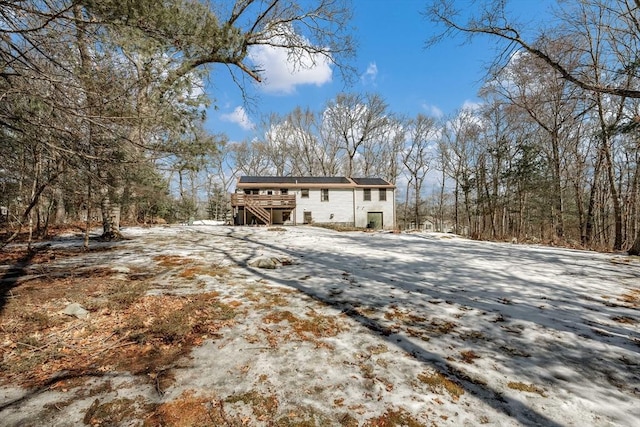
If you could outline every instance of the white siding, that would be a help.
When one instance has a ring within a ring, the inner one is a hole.
[[[353,199],[353,189],[329,189],[329,201],[321,201],[321,189],[309,189],[309,198],[301,198],[301,189],[295,190],[289,190],[289,194],[296,194],[296,203],[295,216],[297,224],[303,224],[305,211],[311,212],[313,222],[318,223],[337,223],[353,225],[354,220]]]
[[[364,201],[364,190],[358,187],[355,191],[355,201],[356,207],[355,211],[356,227],[367,227],[368,223],[368,219],[367,214],[370,212],[382,212],[383,216],[383,228],[388,229],[393,229],[395,225],[395,191],[392,189],[387,189],[386,194],[386,201],[379,201],[379,188],[371,188],[371,201]]]

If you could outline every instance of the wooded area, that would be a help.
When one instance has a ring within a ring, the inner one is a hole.
[[[285,115],[267,114],[254,139],[232,143],[226,135],[209,133],[203,127],[205,109],[210,101],[204,89],[214,63],[226,65],[242,91],[261,75],[247,59],[248,48],[262,44],[289,49],[291,61],[302,61],[305,55],[323,55],[348,76],[348,60],[354,49],[345,24],[351,15],[348,1],[245,1],[206,3],[188,0],[157,1],[119,1],[0,1],[0,139],[0,205],[9,207],[8,221],[13,230],[31,224],[34,232],[43,235],[50,224],[101,218],[105,237],[118,237],[120,217],[130,222],[183,221],[195,214],[204,199],[210,217],[224,218],[227,195],[238,175],[331,176],[377,176],[399,185],[398,226],[406,228],[429,224],[436,230],[457,232],[474,238],[535,241],[595,249],[640,251],[640,58],[640,0],[588,0],[559,3],[547,27],[531,29],[510,19],[503,1],[480,2],[482,9],[457,11],[458,1],[436,0],[427,5],[424,37],[436,29],[430,43],[459,34],[494,37],[501,47],[481,89],[482,105],[445,117],[403,117],[392,111],[379,93],[344,93],[328,101],[320,112],[300,107]]]
[[[101,219],[105,238],[118,238],[121,217],[131,222],[163,217],[172,220],[189,215],[193,199],[169,193],[169,184],[176,173],[181,178],[202,168],[224,143],[225,135],[212,135],[203,129],[205,108],[211,103],[203,88],[214,64],[225,65],[242,91],[249,81],[260,81],[262,75],[247,58],[250,47],[271,46],[287,50],[293,65],[303,63],[311,56],[325,58],[340,70],[349,70],[343,59],[352,55],[353,47],[344,25],[351,12],[344,1],[324,0],[314,2],[241,0],[211,3],[193,0],[69,1],[61,0],[27,1],[0,1],[0,159],[1,205],[8,208],[8,222],[19,230],[27,226],[39,235],[46,234],[48,225],[68,221]]]

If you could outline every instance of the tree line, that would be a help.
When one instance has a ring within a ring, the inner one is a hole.
[[[399,185],[398,216],[404,228],[428,224],[477,238],[539,240],[599,249],[640,249],[639,198],[640,174],[639,9],[638,0],[588,0],[560,4],[547,27],[532,30],[510,19],[504,1],[485,1],[481,10],[455,10],[458,3],[446,0],[430,1],[425,13],[441,30],[429,42],[460,33],[493,37],[504,43],[479,92],[483,102],[476,108],[463,109],[447,117],[399,116],[379,94],[344,93],[327,102],[321,112],[298,107],[285,115],[268,114],[253,139],[233,143],[224,135],[212,135],[203,129],[203,110],[209,101],[201,87],[216,63],[226,66],[234,75],[241,91],[246,87],[243,78],[260,81],[260,72],[246,58],[251,46],[265,44],[327,57],[347,73],[349,68],[343,60],[354,51],[347,33],[339,31],[350,17],[348,4],[341,2],[232,1],[213,4],[188,0],[150,1],[0,2],[1,19],[0,34],[0,132],[2,205],[11,206],[11,221],[44,234],[49,223],[100,215],[106,237],[116,237],[121,216],[133,222],[162,217],[172,220],[193,216],[204,193],[213,215],[224,215],[225,197],[238,175],[379,176]]]
[[[489,71],[483,93],[497,104],[504,102],[533,125],[533,129],[541,132],[538,148],[529,138],[519,155],[524,170],[540,168],[527,160],[538,152],[544,179],[529,181],[529,185],[549,187],[541,206],[550,208],[550,222],[554,238],[578,238],[586,247],[601,246],[617,250],[631,246],[629,253],[640,254],[640,237],[638,207],[639,172],[640,93],[640,0],[583,0],[575,2],[556,2],[548,19],[532,28],[509,13],[508,3],[498,0],[483,2],[461,9],[460,4],[450,0],[434,0],[429,2],[425,14],[439,29],[428,42],[434,44],[449,36],[489,37],[498,42],[496,59]],[[485,191],[483,206],[494,206],[494,192]],[[518,190],[523,207],[532,192]],[[498,151],[501,145],[497,140],[494,146]]]
[[[413,228],[426,224],[442,231],[453,231],[481,239],[545,241],[591,248],[619,250],[630,246],[638,231],[638,197],[640,149],[638,145],[635,110],[623,108],[612,99],[598,103],[588,94],[571,85],[531,55],[524,53],[512,59],[507,67],[487,80],[481,91],[481,103],[446,117],[431,117],[421,114],[407,118],[393,113],[379,94],[342,94],[327,103],[322,111],[315,112],[298,108],[285,115],[269,115],[254,139],[228,145],[224,152],[231,167],[226,169],[230,175],[323,176],[378,176],[398,185],[398,225],[402,228]],[[634,102],[626,101],[628,107],[635,106]]]
[[[418,226],[423,223],[484,239],[525,239],[611,250],[629,249],[636,255],[640,249],[640,102],[640,2],[636,0],[588,0],[559,3],[548,26],[534,29],[530,40],[521,35],[532,31],[509,17],[504,1],[486,1],[478,11],[456,10],[459,3],[447,0],[432,1],[424,13],[443,29],[432,37],[430,44],[454,33],[490,36],[505,42],[486,76],[479,94],[482,100],[478,108],[462,110],[448,117],[436,118],[420,114],[412,118],[400,117],[389,110],[381,96],[374,94],[341,94],[316,113],[298,108],[284,116],[269,116],[258,138],[235,146],[236,166],[242,174],[380,176],[401,186],[398,215],[401,226]]]

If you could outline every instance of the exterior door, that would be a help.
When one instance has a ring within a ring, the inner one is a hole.
[[[367,215],[367,228],[375,229],[379,229],[383,228],[383,213],[381,212],[368,212]]]
[[[304,224],[308,224],[312,223],[312,212],[308,211],[304,211],[303,216],[303,222]]]

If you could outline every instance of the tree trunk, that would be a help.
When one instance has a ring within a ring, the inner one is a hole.
[[[440,189],[439,206],[439,217],[440,227],[435,231],[443,232],[445,231],[444,222],[444,210],[445,190],[445,186],[446,178],[445,169],[443,166],[442,176],[442,180]]]
[[[622,237],[622,210],[614,175],[613,164],[609,147],[607,142],[605,142],[605,157],[607,169],[607,176],[610,188],[611,200],[613,204],[614,214],[614,239],[613,250],[621,250],[623,238]]]
[[[559,145],[559,137],[556,130],[551,136],[552,148],[552,158],[553,184],[552,186],[554,194],[552,196],[553,202],[554,216],[553,218],[556,238],[564,239],[564,208],[561,178],[561,163]]]
[[[585,223],[584,236],[582,240],[584,246],[591,247],[593,238],[593,234],[595,222],[596,198],[596,191],[599,179],[601,167],[601,163],[603,158],[602,150],[599,151],[593,174],[593,180],[590,193],[589,198]]]
[[[54,189],[55,207],[55,212],[54,223],[57,225],[66,223],[66,210],[64,197],[64,193],[61,187],[59,186]]]
[[[637,234],[636,238],[632,246],[628,251],[628,254],[631,255],[636,256],[640,255],[640,230]]]
[[[101,209],[103,229],[102,239],[109,240],[119,240],[122,236],[120,232],[120,217],[121,207],[118,200],[113,200],[113,193],[110,186],[107,184],[103,184],[100,191],[101,197]]]
[[[421,220],[420,215],[420,194],[421,186],[417,177],[415,177],[415,183],[414,187],[415,193],[415,202],[414,213],[416,225],[416,229],[420,229]]]
[[[404,225],[405,229],[408,229],[408,225],[409,205],[410,193],[411,183],[411,179],[407,182],[407,186],[405,196],[405,200],[403,212],[403,217]]]

